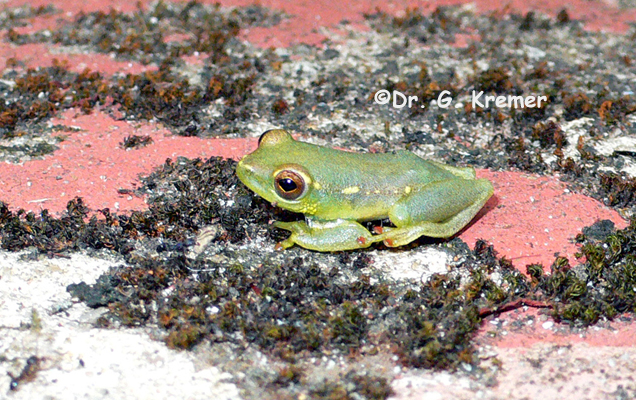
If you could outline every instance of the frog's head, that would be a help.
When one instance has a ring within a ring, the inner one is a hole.
[[[292,211],[304,213],[312,213],[308,204],[308,198],[312,190],[313,179],[307,170],[297,163],[303,160],[298,160],[294,155],[294,147],[298,144],[287,131],[280,129],[266,131],[260,136],[258,148],[253,152],[243,157],[239,162],[236,168],[237,175],[242,182],[256,193],[275,205]]]

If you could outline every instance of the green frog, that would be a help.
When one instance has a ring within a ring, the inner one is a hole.
[[[305,215],[306,221],[275,222],[273,226],[291,231],[291,236],[276,246],[285,249],[297,244],[308,249],[319,251],[339,251],[365,248],[382,240],[386,246],[393,247],[405,245],[422,236],[445,238],[452,236],[469,223],[493,194],[493,186],[487,179],[476,179],[474,168],[455,167],[423,159],[408,151],[399,151],[392,153],[353,153],[297,141],[286,130],[276,129],[265,132],[260,138],[258,148],[241,159],[236,169],[239,179],[249,188],[276,206]],[[370,232],[360,222],[384,219],[388,217],[394,227],[376,227]]]

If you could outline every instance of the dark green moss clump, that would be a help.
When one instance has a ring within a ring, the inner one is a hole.
[[[92,226],[92,222],[86,223],[88,211],[81,199],[74,199],[68,203],[66,215],[59,218],[52,217],[47,210],[43,210],[40,215],[22,210],[11,212],[5,203],[0,203],[0,214],[1,244],[3,249],[15,251],[30,247],[34,247],[44,253],[55,253],[70,249],[77,248],[82,240],[82,232],[86,232],[86,226]]]
[[[58,147],[54,145],[47,142],[41,142],[31,145],[27,144],[10,146],[0,146],[0,153],[15,154],[19,156],[40,157],[54,152]]]
[[[48,4],[50,5],[42,5],[37,7],[29,6],[25,6],[13,8],[4,8],[2,11],[2,16],[0,19],[0,29],[8,29],[26,26],[28,25],[28,20],[39,16],[55,14],[59,12],[54,5]]]
[[[468,283],[462,286],[460,277],[437,275],[417,289],[407,288],[400,284],[371,283],[369,275],[359,274],[356,280],[350,281],[343,273],[344,265],[333,265],[329,270],[296,258],[281,263],[257,266],[241,265],[224,266],[202,259],[188,259],[182,256],[170,257],[159,261],[141,260],[131,268],[112,271],[114,285],[128,294],[126,301],[115,301],[109,305],[112,314],[104,320],[134,326],[155,320],[168,332],[166,341],[170,347],[189,348],[203,339],[234,342],[237,338],[271,352],[283,359],[292,361],[314,352],[350,354],[364,347],[388,344],[397,349],[405,365],[439,369],[454,369],[461,363],[476,364],[471,337],[481,323],[481,309],[485,307],[495,308],[527,292],[528,287],[522,275],[503,260],[498,260],[491,247],[481,244],[478,253],[464,265],[471,271]],[[498,285],[488,277],[489,269],[503,271],[506,287]],[[150,301],[159,305],[155,315],[141,305]],[[168,297],[164,294],[169,285],[172,289]],[[197,279],[186,279],[195,271]],[[371,335],[371,329],[385,333]]]
[[[503,142],[504,147],[508,155],[507,162],[508,166],[512,168],[535,173],[541,173],[546,171],[547,167],[542,161],[543,159],[540,152],[528,145],[527,141],[522,137],[516,138],[505,139]]]
[[[246,188],[237,178],[235,172],[236,161],[213,157],[207,160],[179,158],[175,161],[168,159],[165,164],[143,180],[144,184],[139,192],[149,195],[150,208],[148,212],[150,217],[155,218],[167,227],[162,233],[162,237],[182,237],[210,224],[218,224],[220,229],[217,239],[222,242],[239,243],[254,235],[266,233],[267,222],[279,211],[270,206],[267,202]]]
[[[333,382],[325,380],[321,385],[311,391],[312,398],[326,400],[351,400],[361,398],[372,400],[381,400],[386,399],[394,394],[389,382],[386,378],[366,375],[357,374],[350,372],[343,377],[342,381]]]
[[[450,43],[454,43],[454,34],[461,31],[461,21],[455,14],[451,12],[452,7],[439,7],[429,16],[424,16],[418,8],[407,8],[403,16],[395,17],[379,10],[372,14],[365,14],[365,16],[378,31],[386,31],[387,27],[406,32],[409,37],[414,39],[421,43],[429,44],[434,41],[441,40]]]
[[[229,41],[237,36],[242,25],[269,26],[279,23],[283,16],[259,6],[236,9],[231,12],[222,12],[219,4],[209,7],[194,0],[182,5],[160,2],[146,10],[140,7],[135,13],[122,13],[115,10],[86,13],[81,12],[72,21],[62,24],[57,30],[21,35],[10,29],[7,36],[9,40],[15,44],[38,43],[46,42],[68,46],[83,46],[98,52],[115,55],[120,58],[139,61],[144,64],[154,63],[161,64],[164,60],[199,53],[206,53],[214,63],[227,59],[226,47]]]
[[[4,249],[15,251],[32,246],[42,253],[56,253],[81,249],[109,249],[126,255],[133,249],[135,240],[154,238],[163,240],[156,250],[163,251],[178,249],[186,250],[195,234],[201,227],[217,222],[222,232],[214,240],[236,243],[246,239],[247,233],[252,233],[251,228],[242,226],[239,221],[259,221],[254,228],[268,220],[267,208],[252,209],[264,204],[240,184],[234,173],[235,161],[212,158],[206,161],[178,159],[175,163],[168,159],[165,165],[154,174],[147,178],[143,190],[152,195],[157,187],[157,180],[159,176],[168,181],[162,187],[165,192],[154,197],[149,210],[144,212],[134,212],[129,215],[114,215],[107,209],[97,210],[101,218],[94,215],[89,218],[89,210],[80,198],[69,201],[65,215],[58,218],[52,217],[45,209],[38,215],[32,212],[10,211],[7,205],[0,202],[0,246]],[[230,196],[238,199],[231,207],[223,207],[220,202],[229,201]],[[218,189],[227,184],[225,192]]]
[[[558,321],[581,327],[591,325],[602,319],[612,319],[623,313],[634,313],[636,309],[636,296],[633,290],[636,280],[636,220],[632,220],[631,225],[622,231],[613,231],[613,224],[601,221],[586,230],[576,238],[582,243],[581,252],[577,256],[586,259],[583,264],[574,268],[570,267],[568,260],[562,257],[557,257],[551,267],[551,272],[548,276],[543,273],[543,267],[539,265],[529,265],[526,270],[531,279],[524,283],[523,297],[533,304],[551,308],[551,315]]]
[[[0,103],[0,138],[10,138],[25,135],[29,124],[37,123],[53,116],[60,107],[60,103],[64,101],[64,89],[68,88],[59,83],[66,80],[66,72],[62,68],[54,67],[43,71],[29,70],[21,76],[14,76],[17,74],[5,74],[4,79],[13,78],[15,85],[11,87],[2,87],[5,94],[5,100]]]
[[[283,17],[256,5],[227,12],[218,6],[210,7],[195,2],[179,5],[159,2],[148,10],[139,9],[136,13],[106,12],[80,13],[72,23],[62,24],[58,30],[21,35],[9,29],[6,38],[18,45],[36,42],[49,42],[70,46],[82,46],[90,51],[103,52],[127,59],[157,65],[157,69],[136,74],[116,75],[109,77],[87,69],[79,74],[71,71],[67,63],[54,60],[52,67],[22,70],[18,61],[7,62],[7,67],[14,69],[4,72],[0,85],[5,101],[0,103],[0,138],[12,138],[22,136],[40,136],[47,131],[45,122],[60,111],[75,108],[88,115],[97,107],[116,119],[160,121],[176,134],[186,136],[206,136],[223,134],[234,130],[232,125],[252,115],[247,103],[252,97],[252,90],[268,62],[247,54],[235,38],[243,25],[269,25],[277,23]],[[195,75],[183,76],[185,63],[180,57],[193,55],[206,57],[204,66]],[[224,100],[219,106],[222,117],[211,118],[208,108],[218,100]],[[277,113],[287,112],[283,103],[275,107]],[[21,152],[29,155],[38,153],[31,149]],[[22,149],[6,148],[14,154]],[[234,50],[232,56],[228,51],[232,46]]]
[[[204,87],[193,85],[188,80],[173,72],[173,67],[167,63],[162,64],[157,71],[144,72],[140,74],[128,74],[122,77],[106,78],[99,73],[86,70],[79,74],[69,71],[67,63],[55,62],[53,67],[28,70],[22,74],[11,72],[5,74],[3,78],[15,80],[15,86],[6,89],[7,96],[5,101],[0,103],[0,138],[10,138],[24,135],[35,130],[35,124],[44,122],[61,110],[78,107],[84,114],[90,114],[97,106],[101,106],[115,118],[134,120],[159,120],[178,134],[185,136],[203,135],[211,126],[203,126],[203,110],[209,103],[218,99],[225,99],[227,105],[235,110],[225,116],[230,120],[246,117],[245,103],[251,96],[251,91],[258,75],[255,67],[251,62],[242,63],[235,69],[229,68],[207,78],[208,84]]]
[[[147,135],[139,136],[141,135],[132,135],[124,138],[123,142],[119,144],[122,148],[127,149],[141,148],[149,145],[153,143],[152,137]]]
[[[579,325],[587,325],[595,323],[602,318],[611,319],[620,314],[636,312],[636,294],[633,289],[636,285],[636,220],[632,220],[630,226],[621,231],[617,231],[600,240],[582,234],[577,238],[582,244],[579,256],[585,258],[586,262],[576,269],[571,269],[563,259],[557,259],[553,267],[553,274],[543,279],[540,284],[542,290],[554,299],[554,309],[553,314],[557,320]]]
[[[636,202],[636,178],[629,178],[620,176],[614,173],[600,173],[600,185],[601,189],[600,194],[607,205],[621,208],[628,207],[633,207]]]
[[[246,270],[239,266],[221,269],[207,263],[197,265],[190,263],[189,268],[207,271],[201,275],[199,283],[178,285],[173,296],[168,299],[162,299],[159,315],[160,324],[170,331],[169,345],[178,346],[170,339],[184,329],[189,330],[191,325],[200,326],[214,340],[221,341],[230,340],[238,332],[246,341],[287,356],[299,353],[335,347],[347,352],[360,346],[367,336],[367,314],[376,310],[372,301],[376,288],[371,288],[364,294],[352,293],[347,285],[333,284],[340,276],[340,271],[334,270],[325,272],[315,265],[305,265],[302,260],[297,258],[281,266],[263,266],[256,270]],[[184,300],[198,294],[200,301],[193,309],[185,306]],[[170,265],[179,265],[177,260],[171,260]]]

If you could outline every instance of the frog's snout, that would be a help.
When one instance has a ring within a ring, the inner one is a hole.
[[[238,163],[236,167],[236,173],[238,177],[243,183],[247,185],[248,179],[247,179],[250,172],[253,172],[253,168],[248,164],[244,162],[245,158],[242,158]]]
[[[263,179],[263,175],[265,172],[260,170],[260,169],[252,164],[248,161],[245,161],[248,156],[246,156],[236,165],[236,172],[237,176],[241,182],[253,191],[263,197],[267,192],[267,183]]]

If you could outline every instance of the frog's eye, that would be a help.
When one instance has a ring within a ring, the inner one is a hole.
[[[295,200],[302,196],[305,192],[306,187],[306,183],[304,178],[296,172],[289,170],[282,170],[275,177],[275,188],[278,195],[287,200]]]

